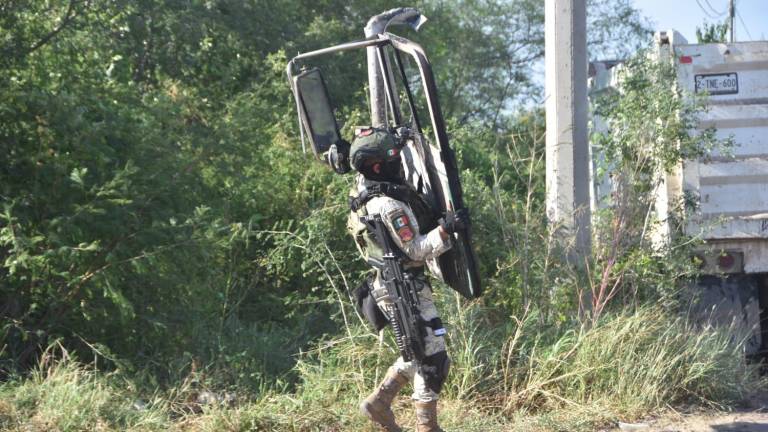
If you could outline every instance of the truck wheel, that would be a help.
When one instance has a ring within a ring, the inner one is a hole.
[[[752,356],[758,354],[761,350],[761,323],[758,281],[757,275],[747,274],[723,275],[725,276],[704,275],[700,277],[689,294],[690,314],[693,321],[705,326],[728,327],[735,341],[743,341],[745,355]]]

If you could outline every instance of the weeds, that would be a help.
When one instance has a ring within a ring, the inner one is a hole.
[[[518,430],[588,430],[611,421],[633,419],[675,403],[688,402],[720,407],[738,401],[765,383],[744,360],[742,342],[733,339],[728,329],[696,328],[682,318],[671,316],[657,308],[604,316],[595,326],[583,327],[577,323],[542,333],[533,314],[512,320],[506,328],[491,328],[484,323],[481,304],[456,308],[453,294],[436,296],[445,313],[454,363],[441,406],[445,426],[455,431]],[[56,360],[49,354],[29,378],[9,381],[0,386],[0,424],[4,430],[75,430],[288,431],[367,430],[366,420],[356,414],[357,403],[373,386],[396,356],[393,340],[379,339],[354,324],[343,337],[327,339],[300,357],[295,368],[300,382],[294,393],[267,391],[249,400],[242,394],[233,405],[221,403],[194,404],[182,389],[142,398],[133,383],[122,378],[119,373],[104,374],[82,365],[65,355]],[[408,425],[413,411],[405,394],[395,403],[398,416]]]
[[[650,216],[659,175],[686,157],[699,155],[715,144],[712,131],[690,138],[692,115],[678,116],[680,94],[666,104],[669,80],[645,80],[638,74],[629,76],[623,98],[609,97],[606,109],[621,114],[598,142],[621,174],[608,208],[596,215],[595,251],[585,271],[558,263],[560,255],[544,218],[544,119],[539,110],[514,118],[505,135],[456,125],[455,134],[466,194],[470,199],[482,271],[490,288],[483,300],[466,303],[454,293],[438,287],[435,297],[449,333],[449,351],[454,364],[442,395],[442,424],[451,431],[524,430],[588,430],[618,419],[629,420],[684,401],[722,408],[766,384],[744,360],[743,341],[733,339],[731,329],[700,328],[670,312],[676,308],[641,306],[649,300],[667,299],[693,271],[680,243],[661,251],[649,247],[650,224],[670,223]],[[358,402],[377,383],[397,355],[390,333],[374,335],[352,314],[345,293],[363,269],[343,232],[343,191],[350,185],[312,169],[298,177],[299,156],[288,162],[267,151],[258,165],[270,165],[284,178],[302,178],[304,183],[273,183],[256,179],[245,186],[267,197],[295,196],[305,219],[270,205],[254,207],[269,224],[224,224],[205,207],[195,207],[195,218],[179,225],[174,217],[164,226],[170,246],[177,236],[201,238],[192,256],[163,245],[163,254],[147,256],[139,243],[124,252],[137,271],[109,266],[91,279],[76,312],[88,318],[91,333],[78,338],[113,368],[111,372],[78,362],[60,346],[47,350],[34,370],[0,383],[0,428],[5,430],[110,431],[126,430],[227,431],[372,431],[367,421],[355,413]],[[0,331],[12,359],[31,359],[27,347],[45,346],[15,322]],[[71,267],[70,249],[48,246],[55,254],[27,248],[43,262],[61,254],[55,266],[33,268],[31,280],[50,282],[41,275]],[[139,309],[124,301],[122,321],[111,321],[111,305],[90,305],[112,293],[111,303],[124,298],[109,287],[129,276],[124,286],[143,290],[127,291]],[[21,238],[12,230],[19,222],[6,210],[7,244],[34,245],[37,237]],[[573,318],[583,290],[591,291],[592,310],[586,322]],[[407,426],[414,425],[410,400],[402,394],[394,410]],[[251,191],[231,205],[250,210]],[[94,267],[83,243],[81,270]],[[323,183],[329,186],[312,193],[289,194],[288,189],[302,191]],[[652,114],[642,112],[650,97],[659,99]],[[199,278],[191,278],[202,262],[208,266]],[[130,364],[154,368],[143,376]],[[66,286],[59,284],[50,292],[53,299]],[[23,310],[15,299],[6,309]],[[156,329],[150,334],[129,329]],[[26,287],[26,278],[13,283]],[[114,356],[106,347],[119,347]],[[655,121],[665,114],[673,119]],[[156,319],[155,308],[165,314]]]
[[[165,430],[168,424],[167,410],[168,404],[161,399],[152,399],[149,403],[140,399],[130,381],[123,380],[114,375],[99,373],[91,367],[86,367],[74,361],[63,348],[48,351],[39,365],[27,379],[12,380],[0,386],[0,426],[4,430],[47,431],[102,431],[117,430],[142,431]]]

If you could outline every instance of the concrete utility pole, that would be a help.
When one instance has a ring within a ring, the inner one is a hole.
[[[547,216],[554,229],[553,233],[562,241],[574,247],[569,249],[568,258],[572,264],[581,265],[589,255],[591,246],[589,152],[587,134],[588,99],[587,94],[586,8],[586,0],[546,0],[545,19],[545,78],[546,100],[546,174]]]
[[[734,43],[734,27],[735,9],[734,0],[730,0],[729,5],[729,10],[730,26],[729,31],[730,29],[730,43]]]

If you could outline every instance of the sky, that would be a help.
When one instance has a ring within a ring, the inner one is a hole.
[[[652,20],[654,30],[666,30],[673,29],[679,32],[691,43],[696,43],[695,29],[705,21],[711,23],[723,21],[727,16],[729,0],[634,0],[635,7],[640,10],[641,14]],[[768,40],[768,0],[734,0],[737,13],[735,20],[735,41]]]

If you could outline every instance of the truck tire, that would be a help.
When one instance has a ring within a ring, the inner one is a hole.
[[[722,276],[702,275],[688,294],[690,316],[693,322],[705,326],[728,327],[736,342],[743,342],[745,355],[750,356],[756,355],[761,351],[760,306],[759,302],[758,279],[756,275],[746,274],[736,274]]]

